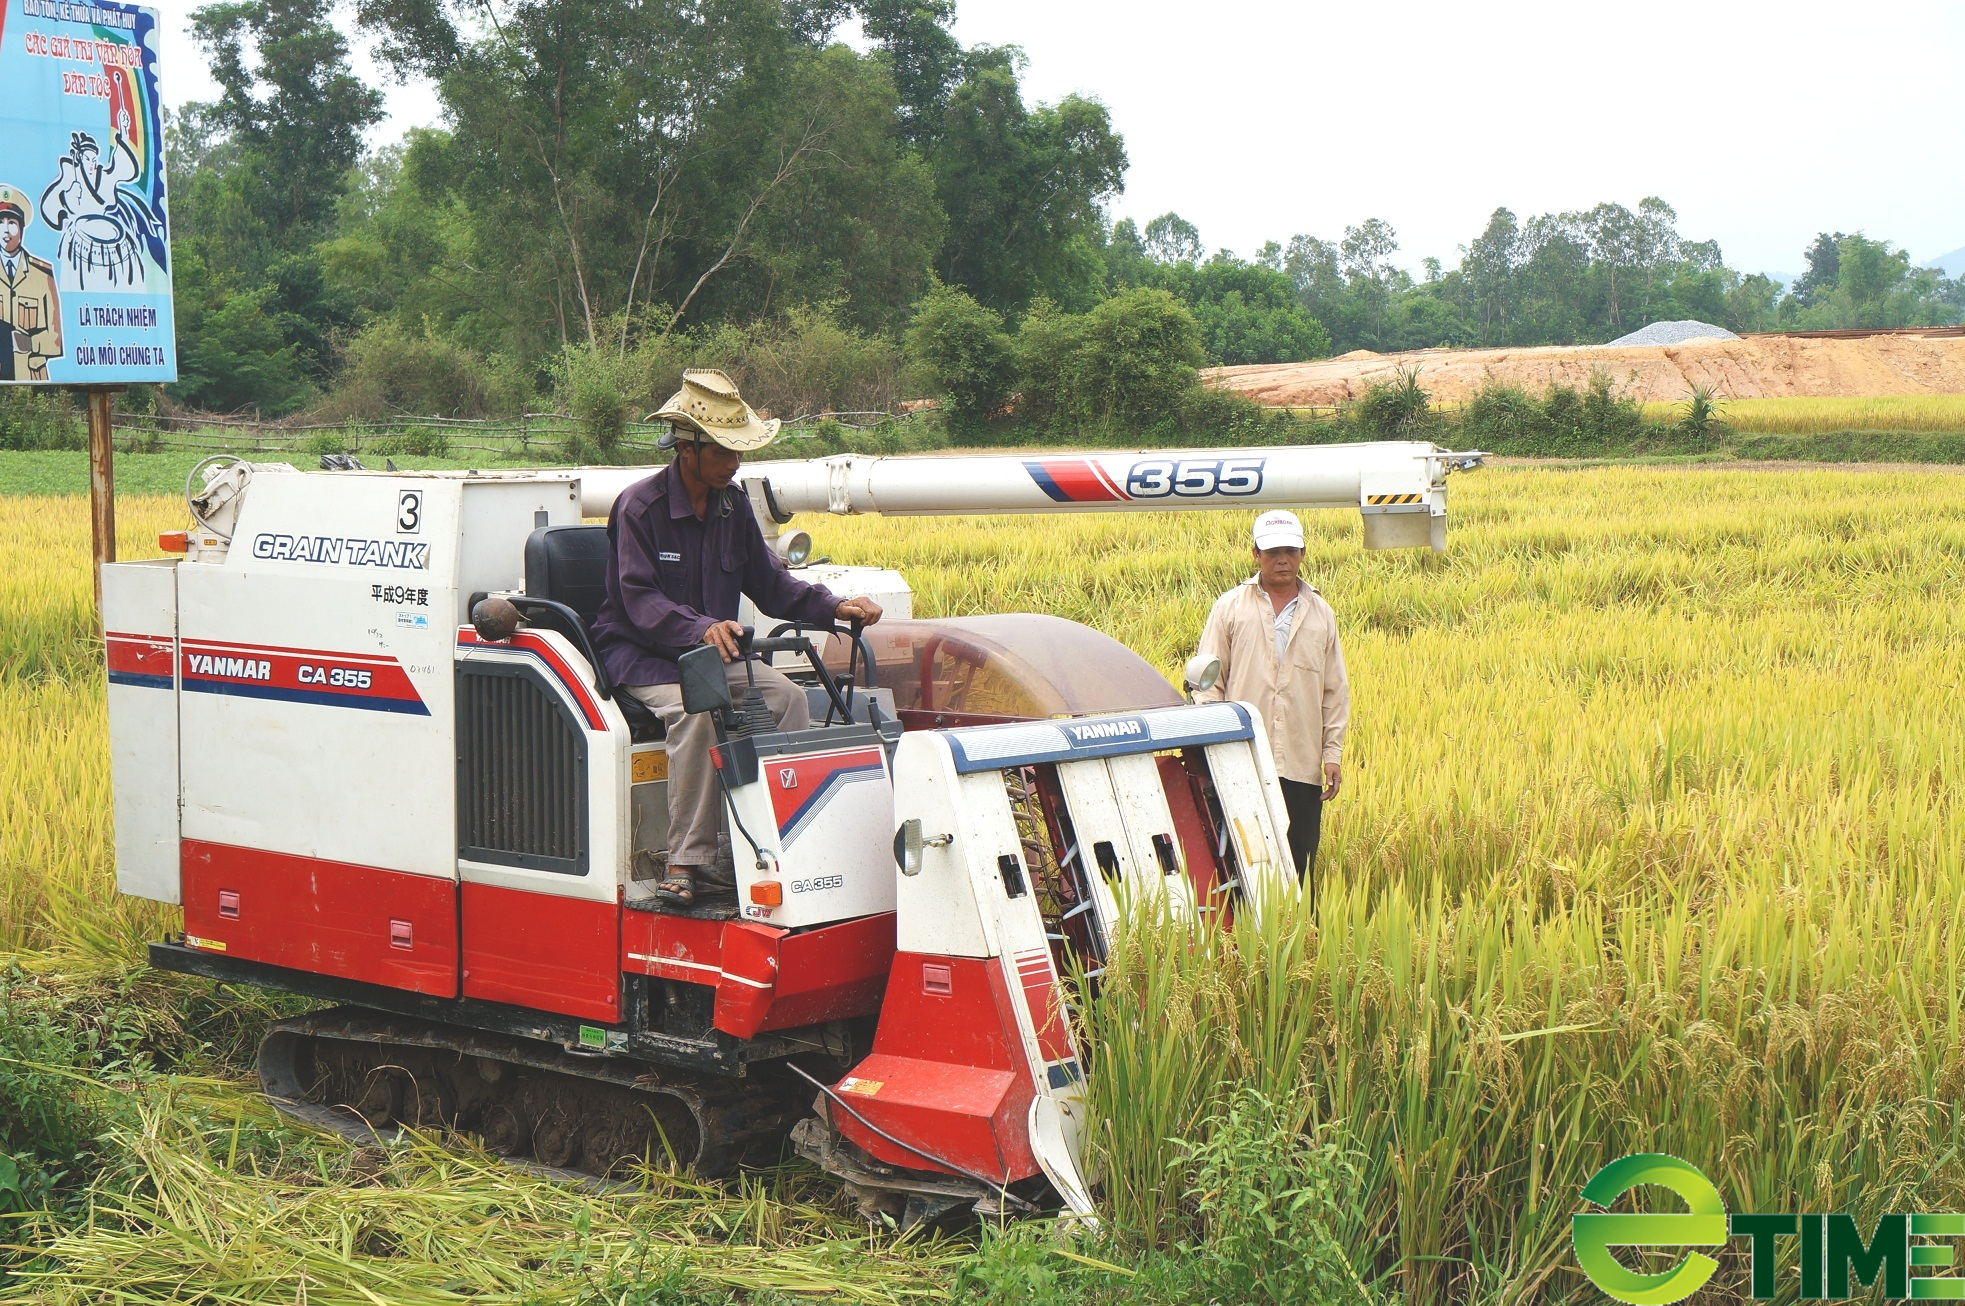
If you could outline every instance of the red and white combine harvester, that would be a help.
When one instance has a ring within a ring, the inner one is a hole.
[[[1151,902],[1205,923],[1294,894],[1283,806],[1262,724],[1238,703],[1190,705],[1144,660],[1096,630],[1037,614],[912,621],[907,585],[896,572],[805,564],[808,536],[779,530],[797,512],[969,513],[1287,506],[1361,508],[1367,547],[1442,545],[1446,472],[1471,460],[1420,442],[1303,448],[1058,457],[844,458],[747,465],[742,484],[777,550],[840,593],[871,593],[890,616],[865,632],[781,630],[749,645],[809,687],[813,728],[759,733],[717,667],[684,680],[689,709],[715,712],[734,887],[684,910],[657,906],[650,876],[665,842],[667,761],[659,722],[609,683],[586,637],[604,588],[606,528],[586,523],[648,469],[446,473],[314,472],[215,460],[189,486],[190,524],[168,558],[103,567],[119,891],[183,906],[183,936],[151,946],[154,966],[318,998],[335,1006],[275,1025],[259,1052],[263,1088],[284,1111],[357,1134],[402,1123],[474,1131],[496,1152],[600,1176],[637,1157],[673,1158],[711,1176],[792,1140],[875,1209],[908,1224],[965,1205],[996,1214],[1053,1205],[1090,1211],[1079,1133],[1087,1055],[1073,1024],[1073,966],[1095,976],[1123,909]]]

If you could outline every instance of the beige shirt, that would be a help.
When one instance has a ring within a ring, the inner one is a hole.
[[[1334,613],[1314,587],[1302,582],[1281,657],[1276,653],[1274,607],[1254,576],[1220,597],[1209,614],[1200,640],[1199,653],[1220,659],[1223,674],[1212,689],[1195,694],[1196,702],[1231,700],[1251,703],[1263,717],[1280,776],[1303,783],[1322,784],[1322,762],[1340,762],[1350,709],[1349,688]]]

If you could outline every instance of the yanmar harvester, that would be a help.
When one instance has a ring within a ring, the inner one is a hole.
[[[831,459],[746,466],[740,483],[775,549],[837,592],[872,594],[891,618],[863,632],[759,628],[748,649],[807,685],[814,727],[761,733],[717,668],[685,690],[689,708],[716,713],[731,885],[681,911],[650,894],[666,835],[667,760],[659,721],[609,683],[587,641],[607,562],[605,527],[587,523],[645,469],[441,473],[319,472],[209,459],[186,487],[191,522],[164,542],[179,555],[102,568],[119,891],[183,906],[183,934],[150,948],[154,966],[309,996],[333,1006],[274,1026],[259,1052],[263,1089],[286,1112],[360,1136],[400,1124],[474,1131],[492,1150],[551,1169],[605,1175],[634,1158],[673,1159],[709,1176],[791,1139],[874,1210],[909,1224],[966,1205],[997,1215],[1056,1204],[1091,1210],[1080,1140],[1087,1053],[1073,1024],[1074,972],[1094,982],[1121,912],[1149,902],[1205,924],[1296,894],[1279,787],[1261,725],[1243,704],[1190,705],[1144,660],[1094,629],[1037,614],[912,621],[907,584],[896,572],[805,563],[809,536],[780,530],[796,512],[975,513],[1293,506],[1360,508],[1371,548],[1442,544],[1447,470],[1474,461],[1422,443],[1027,458]]]

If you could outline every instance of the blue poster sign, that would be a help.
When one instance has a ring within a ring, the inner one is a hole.
[[[156,10],[102,0],[0,0],[0,239],[0,384],[104,385],[174,381],[177,375],[161,104],[158,91],[159,20]]]

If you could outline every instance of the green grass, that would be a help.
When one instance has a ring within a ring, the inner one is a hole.
[[[0,496],[81,495],[89,492],[89,459],[84,451],[0,451]],[[191,467],[209,454],[197,452],[167,452],[151,454],[116,453],[113,468],[118,495],[182,495]],[[399,455],[392,458],[398,468],[458,470],[506,464],[496,459],[423,458]],[[306,470],[318,466],[318,458],[297,452],[286,454],[261,453],[248,456],[255,461],[284,461]],[[381,457],[363,458],[365,464],[380,470],[384,465]]]

